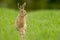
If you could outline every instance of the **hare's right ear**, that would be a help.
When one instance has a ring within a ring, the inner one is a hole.
[[[18,9],[20,9],[22,7],[18,2]]]

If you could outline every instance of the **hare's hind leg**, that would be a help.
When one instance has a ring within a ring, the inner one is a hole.
[[[24,27],[22,28],[20,28],[20,32],[21,40],[26,40],[26,33],[24,32],[26,32]]]

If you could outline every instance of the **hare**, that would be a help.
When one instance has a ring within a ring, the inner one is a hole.
[[[16,28],[18,32],[19,32],[21,37],[24,38],[26,30],[26,10],[24,9],[26,5],[26,3],[24,3],[24,4],[19,6],[19,5],[18,3],[19,8],[18,6],[19,10],[19,13],[16,20]]]

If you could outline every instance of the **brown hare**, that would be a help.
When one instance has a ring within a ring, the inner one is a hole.
[[[26,10],[24,9],[26,5],[26,3],[24,3],[24,4],[19,6],[19,5],[18,3],[19,8],[18,6],[19,10],[19,13],[16,20],[16,27],[18,31],[19,32],[21,37],[24,38],[25,37],[26,27]]]

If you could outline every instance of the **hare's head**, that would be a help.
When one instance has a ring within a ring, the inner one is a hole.
[[[19,5],[18,3],[19,9],[21,16],[25,16],[26,14],[25,5],[26,7],[26,2],[23,3],[23,4],[19,6]]]

